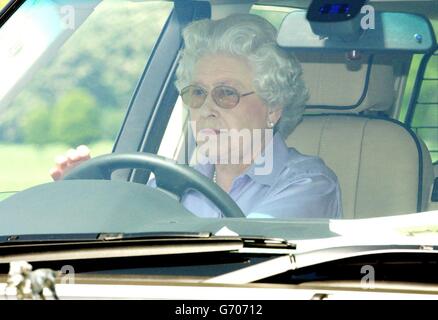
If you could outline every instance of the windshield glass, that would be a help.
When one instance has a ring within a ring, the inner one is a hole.
[[[432,6],[418,9],[401,5],[396,1],[389,6],[369,5],[359,15],[352,26],[347,22],[341,27],[323,28],[320,21],[307,20],[307,9],[285,1],[285,6],[253,5],[239,7],[237,1],[220,8],[209,3],[177,6],[171,1],[122,1],[118,0],[30,1],[24,2],[0,29],[0,199],[11,216],[15,206],[32,205],[27,199],[46,199],[32,207],[50,227],[44,232],[44,224],[24,227],[25,233],[162,232],[216,232],[224,226],[217,224],[210,231],[208,221],[237,220],[233,234],[242,232],[259,236],[273,236],[319,238],[335,235],[345,228],[342,223],[331,229],[281,229],[281,221],[327,223],[331,220],[376,218],[438,210],[438,59],[436,37],[438,30],[437,9]],[[17,225],[27,219],[15,214],[8,226],[1,226],[0,235],[21,234]],[[319,17],[347,13],[323,8]],[[73,223],[68,227],[59,225],[64,217]],[[130,212],[124,221],[115,211]],[[271,227],[263,227],[258,221],[272,223]],[[110,153],[114,158],[96,158]],[[81,212],[74,211],[74,204],[81,208]]]
[[[41,183],[52,181],[48,171],[56,156],[71,147],[81,144],[88,144],[94,156],[111,152],[136,84],[142,73],[163,26],[172,9],[172,3],[117,1],[26,1],[10,19],[0,28],[0,61],[2,72],[0,78],[0,137],[2,160],[0,190],[3,194],[22,190]]]

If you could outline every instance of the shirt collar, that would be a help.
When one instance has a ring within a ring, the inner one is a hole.
[[[252,165],[240,176],[235,178],[234,182],[240,177],[246,175],[256,182],[265,185],[272,186],[276,181],[278,176],[283,170],[287,162],[289,153],[288,148],[281,135],[277,132],[273,137],[273,139],[266,145],[265,149]],[[214,171],[214,165],[209,163],[205,164],[198,164],[200,163],[194,165],[194,169],[212,180]]]

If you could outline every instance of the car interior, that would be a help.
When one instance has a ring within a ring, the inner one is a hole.
[[[284,18],[280,26],[277,41],[281,47],[292,50],[302,64],[304,80],[310,93],[310,98],[307,103],[304,119],[286,140],[289,147],[293,147],[302,153],[321,157],[337,175],[341,186],[344,218],[351,219],[377,217],[433,210],[438,209],[438,203],[432,200],[432,191],[436,174],[428,148],[421,138],[408,124],[398,121],[410,66],[414,55],[422,54],[426,65],[429,58],[437,54],[437,46],[434,32],[427,18],[416,14],[414,7],[406,12],[393,12],[377,13],[376,30],[365,30],[358,40],[337,41],[343,31],[333,30],[321,36],[313,32],[311,23],[305,19],[306,10],[295,9]],[[262,5],[298,5],[297,1],[261,1]],[[421,101],[411,98],[410,109],[421,108]],[[222,9],[217,14],[226,15],[226,6],[216,5]],[[422,35],[422,41],[416,41],[414,35]],[[372,5],[379,5],[379,1],[374,1]],[[383,35],[377,30],[385,30]],[[420,71],[418,77],[423,78]],[[416,91],[422,90],[417,86]]]
[[[305,153],[320,156],[337,174],[341,186],[345,218],[363,218],[432,210],[438,208],[431,198],[434,176],[433,166],[429,151],[421,138],[407,125],[395,120],[400,110],[401,98],[405,89],[407,73],[414,54],[420,48],[409,45],[403,48],[403,42],[409,39],[408,35],[428,34],[430,38],[430,46],[423,51],[426,58],[436,53],[437,47],[433,29],[430,28],[427,18],[408,13],[385,12],[380,16],[381,22],[379,28],[386,30],[383,46],[363,50],[355,57],[354,49],[350,54],[338,51],[333,53],[312,48],[303,48],[304,53],[296,52],[303,66],[305,80],[310,92],[305,119],[287,139],[288,144]],[[288,41],[293,45],[298,43],[306,36],[298,35],[295,40],[292,30],[282,30],[283,26],[298,27],[302,30],[310,30],[302,25],[307,22],[296,17],[294,12],[290,16],[292,22],[286,18],[280,28],[279,40]],[[358,47],[367,42],[364,35],[360,40]],[[286,33],[290,39],[280,39]],[[336,29],[331,36],[336,37]],[[394,50],[397,46],[400,50]]]
[[[112,150],[115,153],[142,152],[155,153],[185,163],[190,163],[191,149],[188,116],[173,84],[179,49],[182,45],[181,29],[192,20],[211,17],[215,19],[239,12],[253,12],[254,8],[273,12],[287,8],[278,27],[278,45],[294,53],[302,65],[304,79],[310,94],[303,120],[286,140],[287,144],[302,153],[321,157],[336,174],[341,186],[344,218],[351,219],[366,218],[438,210],[438,165],[435,148],[438,137],[429,134],[425,140],[421,132],[429,129],[437,131],[436,111],[431,113],[432,127],[415,123],[417,109],[437,107],[436,94],[428,101],[421,100],[422,87],[436,87],[436,77],[428,77],[426,70],[436,65],[437,48],[436,31],[429,20],[438,18],[438,3],[433,0],[418,1],[408,0],[389,1],[381,0],[359,1],[343,1],[352,5],[371,5],[375,25],[356,29],[350,20],[337,24],[308,18],[310,0],[231,1],[225,0],[205,1],[175,1],[173,12],[165,24],[133,93]],[[114,171],[111,179],[146,183],[150,177],[150,170],[130,169]],[[413,88],[407,88],[408,76],[412,76],[411,63],[421,57]],[[91,1],[90,9],[80,11],[80,24],[90,15],[100,1]],[[400,117],[407,92],[410,97],[404,120]],[[47,54],[34,65],[45,63],[52,58]],[[53,41],[53,53],[63,41]],[[360,12],[354,23],[363,18],[365,14]],[[334,12],[333,16],[343,16],[346,12]],[[324,1],[312,1],[318,5]],[[60,34],[64,41],[68,36]],[[64,1],[53,1],[57,5]]]
[[[337,175],[342,188],[344,218],[363,218],[432,210],[431,191],[433,180],[433,170],[431,158],[426,146],[422,141],[411,129],[394,119],[406,78],[406,71],[412,58],[412,53],[407,52],[397,53],[383,50],[377,53],[363,53],[357,60],[349,61],[343,52],[329,54],[325,53],[303,54],[298,57],[303,66],[305,80],[310,92],[306,118],[287,139],[288,144],[307,154],[318,155],[332,168]]]

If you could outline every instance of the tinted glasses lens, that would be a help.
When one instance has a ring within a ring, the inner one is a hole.
[[[235,89],[231,87],[223,86],[219,86],[215,88],[214,88],[212,92],[212,97],[214,101],[215,101],[217,105],[223,108],[232,108],[236,106],[238,104],[239,100],[239,95],[236,89]]]
[[[188,86],[181,91],[181,97],[184,103],[185,104],[191,108],[200,108],[203,104],[206,98],[207,94],[203,88],[196,86]]]

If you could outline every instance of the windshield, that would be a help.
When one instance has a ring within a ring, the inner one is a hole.
[[[109,232],[216,232],[227,225],[233,235],[315,239],[358,232],[361,226],[344,227],[342,220],[418,214],[438,209],[438,62],[436,39],[438,24],[436,6],[414,8],[395,2],[390,5],[369,5],[355,19],[358,29],[346,22],[341,28],[323,28],[320,21],[308,19],[307,10],[286,1],[284,7],[255,4],[237,8],[232,2],[223,10],[212,4],[176,5],[170,1],[122,1],[118,0],[34,1],[25,1],[0,29],[0,203],[12,218],[2,223],[0,235],[27,234],[74,234]],[[12,214],[14,210],[26,211],[30,205],[35,213],[35,224],[20,228],[29,217]],[[340,15],[351,9],[322,8],[318,17]],[[433,225],[428,219],[417,229]],[[126,219],[117,216],[116,212],[127,212]],[[69,227],[60,225],[64,219],[69,220]],[[235,221],[232,227],[224,222],[229,219]],[[295,223],[306,225],[301,231]],[[110,154],[113,158],[98,158]]]
[[[88,144],[94,156],[111,152],[133,92],[164,24],[172,9],[172,4],[159,2],[138,3],[127,1],[26,1],[0,30],[1,47],[0,60],[2,71],[0,82],[0,128],[1,152],[10,156],[2,165],[0,190],[3,194],[16,192],[52,180],[48,171],[56,156],[70,147],[82,144]]]

